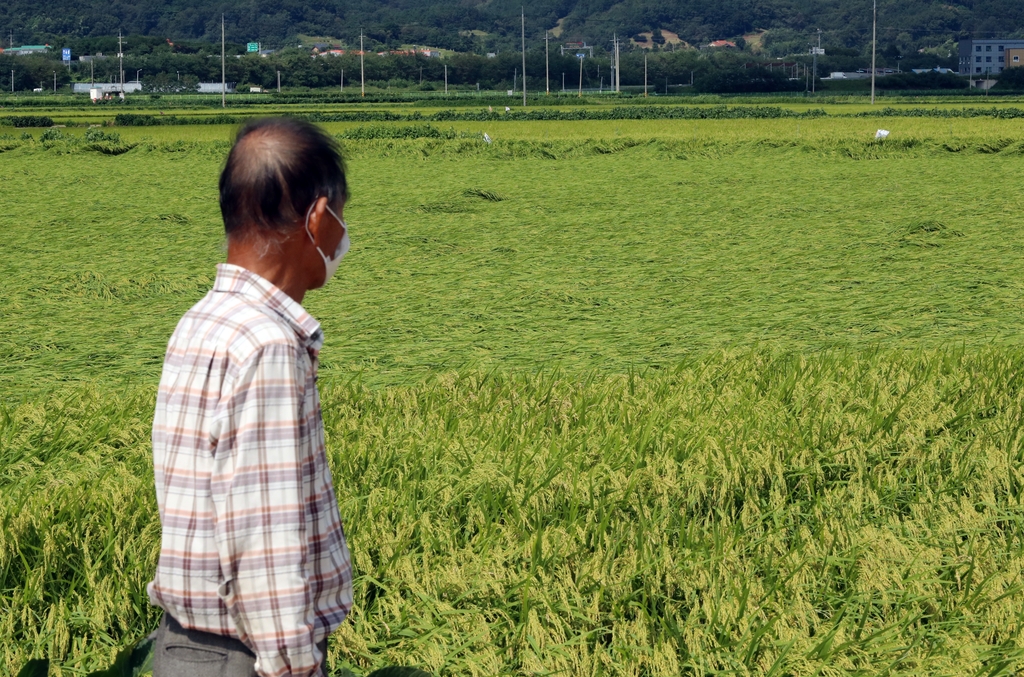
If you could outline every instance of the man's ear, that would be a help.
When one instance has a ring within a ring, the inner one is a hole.
[[[326,208],[328,201],[326,197],[319,197],[314,203],[312,208],[309,213],[308,224],[309,230],[315,243],[320,247],[322,234],[321,230],[325,224],[324,215],[327,213]]]

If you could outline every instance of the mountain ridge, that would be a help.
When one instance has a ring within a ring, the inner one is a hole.
[[[220,19],[224,15],[228,39],[234,42],[258,41],[269,47],[291,46],[302,35],[330,36],[342,44],[357,45],[360,32],[369,38],[368,47],[426,44],[447,49],[480,52],[519,49],[521,7],[524,11],[528,43],[543,44],[544,31],[558,28],[559,40],[582,40],[607,50],[615,33],[626,41],[639,34],[652,33],[654,48],[673,48],[669,42],[658,42],[663,29],[688,44],[700,45],[714,39],[732,39],[763,32],[760,48],[768,55],[804,52],[821,30],[823,46],[863,49],[871,29],[871,0],[549,0],[466,0],[456,3],[427,0],[313,0],[221,0],[217,5],[200,0],[51,0],[44,5],[33,0],[10,0],[0,7],[0,26],[5,27],[3,45],[26,43],[129,34],[184,40],[219,41]],[[950,51],[957,37],[1014,37],[1024,35],[1024,5],[1007,0],[981,0],[961,3],[930,0],[885,1],[879,4],[879,48],[908,53],[923,50]]]

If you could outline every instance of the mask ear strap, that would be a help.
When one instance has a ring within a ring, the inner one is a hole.
[[[338,222],[343,228],[344,234],[348,233],[347,223],[341,218],[328,206],[326,206],[327,211],[331,213],[331,214]]]

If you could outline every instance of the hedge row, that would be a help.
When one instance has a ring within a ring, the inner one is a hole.
[[[891,107],[886,107],[876,111],[869,111],[853,114],[854,117],[915,117],[938,118],[963,118],[986,117],[1005,119],[1011,119],[1024,118],[1024,109],[1014,107],[1004,108],[998,108],[994,107],[980,108],[975,107],[954,109],[922,108],[899,109]]]
[[[50,127],[54,126],[54,122],[50,117],[42,116],[8,116],[6,117],[0,117],[0,126],[8,126],[17,128],[40,127]]]
[[[295,116],[314,122],[391,122],[408,121],[423,122],[490,121],[503,120],[526,121],[643,120],[678,119],[752,119],[850,117],[900,117],[963,118],[986,117],[1004,119],[1024,118],[1024,108],[968,107],[955,109],[929,108],[900,109],[889,107],[859,113],[830,115],[820,108],[800,112],[776,106],[719,106],[707,107],[691,106],[627,106],[599,109],[578,108],[569,110],[533,109],[489,110],[485,111],[445,110],[425,115],[419,112],[403,114],[386,111],[355,111],[317,112]],[[200,125],[239,124],[255,116],[224,114],[189,116],[118,113],[114,119],[114,125],[122,126]],[[0,126],[17,127],[52,127],[55,121],[45,116],[0,116]]]
[[[686,106],[633,106],[604,109],[587,109],[557,110],[546,109],[469,111],[445,110],[425,115],[419,112],[403,114],[386,111],[357,111],[317,112],[295,116],[314,122],[386,122],[405,121],[428,122],[516,120],[522,121],[640,120],[675,119],[738,119],[805,118],[824,117],[828,115],[821,108],[800,112],[774,106],[757,106],[729,107],[725,105],[708,107]],[[190,117],[122,113],[115,116],[115,125],[123,126],[237,124],[251,117],[226,114]]]

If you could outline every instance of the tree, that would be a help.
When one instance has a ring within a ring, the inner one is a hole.
[[[876,87],[885,90],[915,90],[966,89],[969,84],[965,79],[951,73],[940,73],[933,71],[923,73],[906,73],[889,75],[876,80]]]
[[[1019,91],[1024,90],[1024,67],[1011,67],[1007,68],[996,76],[998,80],[994,88],[1000,90],[1015,90]]]
[[[803,89],[803,83],[790,81],[782,71],[757,67],[755,68],[735,68],[712,71],[705,74],[698,78],[695,83],[695,90],[704,93],[737,93],[794,91]]]

